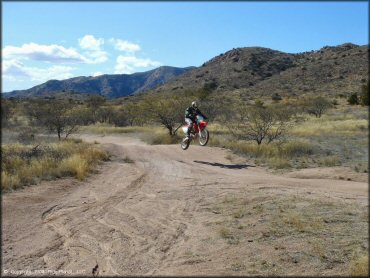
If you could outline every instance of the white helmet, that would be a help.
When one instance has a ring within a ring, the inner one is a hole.
[[[197,108],[197,102],[195,101],[193,101],[191,105],[192,105],[193,108]]]

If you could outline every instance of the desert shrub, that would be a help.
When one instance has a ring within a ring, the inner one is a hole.
[[[330,101],[327,98],[320,96],[316,97],[310,97],[303,100],[302,99],[301,105],[309,115],[310,114],[314,115],[318,118],[320,118],[332,105]]]
[[[97,114],[100,107],[106,102],[106,98],[104,96],[93,94],[94,95],[90,95],[86,102],[88,108],[90,108],[91,113],[94,124],[98,119],[97,118]]]
[[[10,119],[12,118],[15,112],[14,109],[15,106],[13,102],[9,100],[5,99],[2,99],[1,102],[1,122],[3,127],[8,126],[9,124]]]
[[[163,96],[146,95],[144,101],[143,105],[147,115],[152,121],[160,123],[164,127],[168,130],[168,134],[172,136],[176,134],[177,130],[182,124],[184,121],[184,112],[189,103],[187,99],[183,97],[179,96],[167,98]]]
[[[259,99],[255,100],[255,105],[258,107],[263,107],[264,106],[264,102]]]
[[[352,93],[348,98],[347,100],[350,105],[358,105],[359,103],[359,99],[357,93]]]
[[[369,88],[369,84],[365,85],[362,85],[361,90],[360,98],[359,99],[359,103],[364,106],[364,105],[369,106],[369,97],[370,93]]]
[[[34,132],[31,128],[27,128],[20,131],[17,136],[17,141],[18,141],[24,144],[29,144],[35,141],[35,136]]]
[[[278,93],[274,93],[271,97],[273,101],[278,101],[282,100],[282,98]]]
[[[51,132],[55,132],[57,135],[60,141],[63,135],[66,138],[77,130],[79,124],[81,124],[81,120],[79,116],[79,110],[76,109],[76,104],[67,101],[57,100],[34,100],[27,105],[25,111],[26,115],[33,119],[36,124],[43,127],[47,130]]]
[[[264,140],[269,143],[275,140],[281,139],[293,125],[292,119],[294,115],[294,111],[283,106],[276,106],[262,107],[258,105],[252,106],[240,105],[235,114],[235,119],[229,125],[230,132],[237,140],[251,140],[256,141],[259,146]]]
[[[130,125],[132,126],[134,122],[130,122],[128,117],[124,108],[121,108],[119,109],[113,113],[109,121],[117,127],[122,127]]]

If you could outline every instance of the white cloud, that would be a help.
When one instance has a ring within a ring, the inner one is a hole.
[[[85,35],[84,37],[78,40],[79,42],[80,47],[84,49],[95,50],[101,50],[101,45],[105,44],[104,43],[104,39],[102,38],[100,38],[96,39],[93,35]]]
[[[78,40],[81,48],[86,50],[86,52],[84,53],[87,58],[87,63],[95,64],[100,63],[102,63],[108,60],[108,53],[105,51],[101,49],[101,47],[104,43],[104,39],[102,38],[96,38],[92,35],[85,35],[85,36],[79,39]]]
[[[94,77],[99,76],[104,74],[101,72],[97,72],[93,73],[93,75]]]
[[[75,69],[74,68],[67,66],[54,66],[47,68],[43,69],[39,68],[27,68],[27,70],[31,76],[31,80],[40,81],[40,82],[44,82],[48,80],[53,79],[61,80],[73,77],[73,74],[70,72]]]
[[[34,43],[27,43],[29,44],[24,44],[20,47],[12,46],[7,46],[3,48],[2,53],[4,59],[16,59],[18,60],[25,59],[55,63],[87,63],[88,59],[82,55],[72,48],[65,48],[65,47],[53,44],[51,45],[41,45]]]
[[[9,60],[7,61],[3,61],[2,70],[3,78],[10,81],[17,81],[24,77],[32,81],[44,82],[51,79],[64,79],[72,77],[74,75],[70,72],[74,70],[74,68],[68,66],[64,66],[56,65],[46,68],[27,67],[22,63],[18,61],[14,60]]]
[[[94,51],[86,52],[85,55],[88,56],[87,61],[90,64],[95,64],[102,63],[108,60],[108,53],[104,51],[98,50],[99,51]]]
[[[115,49],[119,50],[120,51],[124,51],[130,53],[132,53],[141,50],[141,49],[140,45],[124,40],[111,38],[109,41],[110,43],[114,44]]]
[[[74,63],[72,64],[80,63],[93,64],[102,63],[108,60],[108,53],[100,49],[100,44],[92,44],[90,48],[82,56],[79,52],[72,48],[66,48],[62,46],[53,44],[51,45],[42,45],[34,43],[27,43],[29,44],[24,44],[20,47],[12,46],[7,46],[3,48],[2,53],[4,59],[30,60],[61,64],[62,63]],[[83,45],[87,45],[86,40]]]
[[[9,80],[16,80],[16,77],[20,77],[24,76],[29,77],[28,73],[25,71],[24,70],[24,65],[20,62],[16,60],[4,60],[2,63],[2,71],[3,77]]]
[[[115,73],[118,74],[127,73],[127,74],[135,72],[137,68],[141,68],[156,67],[160,66],[162,64],[160,62],[151,60],[152,59],[144,59],[138,58],[134,56],[127,56],[119,55],[117,58],[117,63],[115,67]]]

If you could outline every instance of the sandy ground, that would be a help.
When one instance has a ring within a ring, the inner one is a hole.
[[[225,158],[229,152],[219,148],[201,147],[193,144],[187,151],[182,151],[179,145],[167,145],[149,146],[132,137],[85,135],[84,140],[97,141],[112,154],[111,161],[104,164],[83,183],[70,178],[44,182],[2,196],[2,258],[3,274],[26,275],[54,274],[90,275],[94,272],[100,275],[242,275],[265,274],[300,275],[304,269],[306,275],[329,274],[344,274],[345,268],[340,263],[327,267],[311,267],[315,261],[296,256],[304,239],[297,237],[292,241],[287,236],[283,239],[265,238],[264,213],[257,216],[246,212],[247,218],[224,216],[218,204],[228,204],[229,195],[235,199],[243,197],[244,205],[252,210],[260,204],[301,196],[308,196],[316,202],[337,202],[366,209],[368,202],[368,184],[363,177],[346,180],[335,179],[335,174],[324,175],[320,169],[282,175],[274,175],[235,156],[231,161]],[[239,220],[238,242],[231,242],[237,237],[229,236],[225,231]],[[359,241],[367,242],[367,232],[365,228]]]

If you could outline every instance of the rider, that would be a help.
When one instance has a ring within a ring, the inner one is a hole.
[[[196,116],[198,115],[202,116],[206,121],[207,117],[202,114],[197,105],[197,101],[193,101],[191,105],[185,111],[185,121],[188,125],[187,137],[190,137],[190,134],[193,128],[193,122],[196,122]]]

